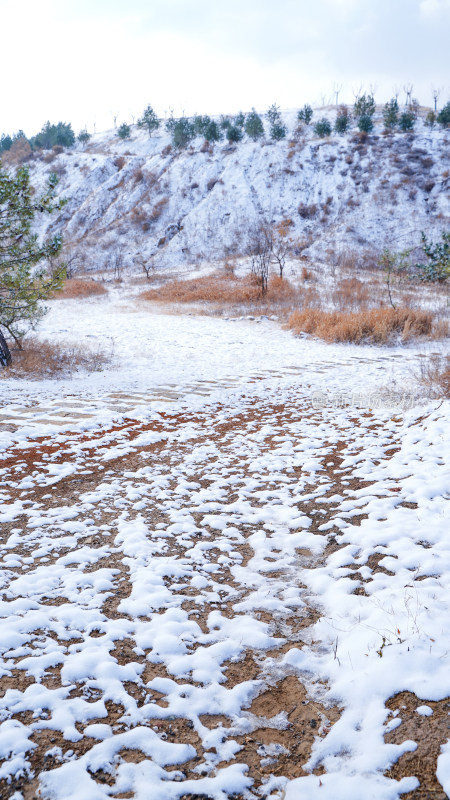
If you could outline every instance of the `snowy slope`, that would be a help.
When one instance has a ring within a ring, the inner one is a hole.
[[[51,229],[63,228],[65,240],[84,252],[83,264],[93,269],[109,267],[113,250],[122,245],[127,262],[135,265],[138,254],[155,255],[158,265],[176,265],[214,259],[244,251],[249,226],[262,216],[269,220],[292,219],[290,231],[293,240],[310,243],[309,255],[326,255],[331,262],[354,250],[366,256],[387,246],[399,250],[419,242],[421,229],[438,236],[450,219],[449,132],[439,128],[430,131],[419,118],[414,133],[383,135],[383,126],[378,114],[374,133],[363,142],[356,131],[323,139],[315,137],[311,125],[296,132],[296,111],[283,114],[289,129],[288,138],[277,143],[266,139],[256,143],[247,140],[232,146],[225,141],[207,149],[199,137],[184,152],[170,149],[170,136],[164,131],[150,138],[133,125],[131,139],[122,142],[114,131],[95,135],[88,144],[55,156],[51,163],[37,159],[30,163],[33,181],[42,185],[45,175],[54,169],[60,176],[59,192],[69,200],[59,217],[51,220]],[[334,121],[334,109],[317,110],[314,120],[324,115]]]

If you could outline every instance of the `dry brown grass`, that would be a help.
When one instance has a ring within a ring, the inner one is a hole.
[[[355,277],[342,279],[332,293],[332,300],[337,309],[341,311],[358,310],[367,307],[371,298],[368,286]]]
[[[0,377],[29,378],[40,379],[54,377],[61,377],[77,370],[100,371],[111,359],[112,355],[101,349],[93,349],[87,345],[81,344],[66,344],[57,342],[41,341],[34,337],[24,340],[22,351],[15,347],[11,347],[12,365],[0,371]]]
[[[24,138],[19,138],[13,142],[11,148],[7,151],[2,153],[2,162],[4,166],[14,166],[19,165],[31,159],[33,155],[29,142]]]
[[[438,355],[434,354],[421,362],[419,380],[427,387],[432,395],[450,399],[450,355]]]
[[[104,285],[93,279],[73,278],[66,280],[61,290],[57,291],[53,296],[56,299],[80,299],[88,297],[107,294],[107,291]]]
[[[433,335],[433,316],[432,312],[401,308],[396,310],[389,308],[368,309],[356,312],[326,311],[316,308],[305,308],[300,311],[295,311],[289,318],[288,327],[298,334],[302,332],[312,334],[329,342],[350,342],[354,343],[367,342],[386,344],[398,336],[404,342],[414,337]]]
[[[276,304],[293,303],[298,297],[299,293],[290,282],[277,276],[270,278],[267,294],[263,297],[257,279],[251,275],[240,277],[234,276],[232,272],[224,271],[194,279],[186,280],[174,280],[157,289],[147,290],[140,295],[141,299],[167,303],[193,304],[197,303],[208,304],[217,310],[240,305],[264,307]]]

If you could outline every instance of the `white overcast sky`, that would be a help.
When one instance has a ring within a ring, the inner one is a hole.
[[[431,86],[442,87],[440,106],[450,98],[450,0],[29,0],[0,0],[0,23],[2,31],[0,57],[1,90],[0,133],[23,129],[28,136],[37,132],[46,120],[71,122],[76,132],[87,126],[89,131],[111,129],[114,116],[130,123],[150,102],[161,117],[171,109],[176,113],[229,113],[254,107],[262,111],[275,102],[283,108],[300,107],[307,101],[316,106],[331,100],[334,84],[342,85],[340,101],[353,102],[353,89],[375,87],[378,103],[390,98],[394,86],[414,85],[413,95],[426,105],[432,104]]]

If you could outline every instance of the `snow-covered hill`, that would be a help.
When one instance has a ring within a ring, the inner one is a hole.
[[[422,229],[438,237],[450,222],[450,185],[449,130],[427,128],[419,118],[413,133],[385,134],[378,114],[374,132],[363,141],[355,129],[342,136],[316,137],[311,126],[298,130],[296,110],[283,113],[289,135],[279,143],[264,139],[254,143],[246,139],[238,144],[218,143],[213,148],[198,138],[185,151],[171,148],[169,134],[163,131],[150,137],[133,125],[131,138],[122,142],[115,131],[94,135],[88,144],[57,154],[47,152],[29,164],[33,182],[40,185],[48,173],[55,170],[60,176],[59,192],[69,200],[61,213],[45,223],[53,230],[63,228],[65,241],[83,255],[85,265],[91,269],[108,268],[118,247],[122,248],[126,263],[137,265],[139,257],[155,256],[157,266],[189,264],[244,253],[249,228],[261,217],[270,221],[291,220],[290,235],[309,255],[337,262],[356,253],[366,263],[384,247],[403,249],[419,241]],[[315,111],[314,120],[326,114],[333,121],[335,109]]]

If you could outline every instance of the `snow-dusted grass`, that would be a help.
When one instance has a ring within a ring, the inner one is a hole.
[[[450,355],[442,353],[436,354],[425,360],[420,363],[420,367],[419,374],[421,382],[428,388],[432,395],[440,397],[450,398]]]
[[[262,296],[260,284],[256,276],[249,274],[238,276],[222,271],[200,277],[171,281],[158,288],[146,290],[141,294],[141,299],[155,302],[186,305],[195,305],[197,309],[208,310],[213,313],[231,314],[235,313],[262,313],[267,314],[286,313],[301,301],[302,293],[288,280],[282,279],[276,275],[272,275],[269,281],[267,293]]]

